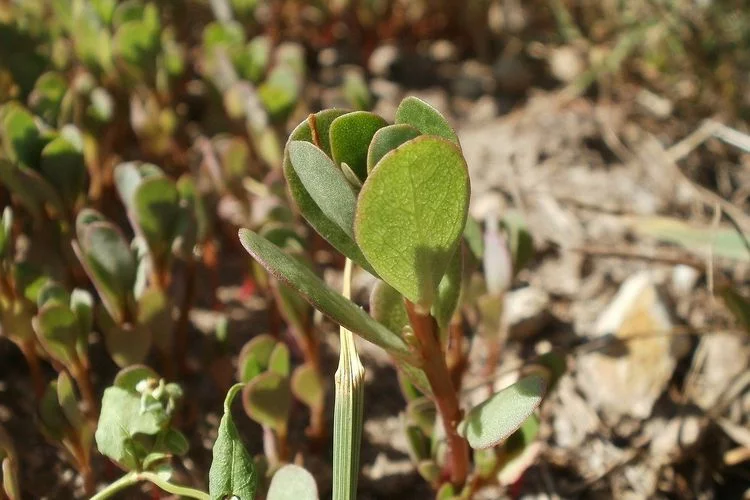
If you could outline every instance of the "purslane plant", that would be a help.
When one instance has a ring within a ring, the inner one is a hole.
[[[240,240],[248,252],[273,275],[301,293],[312,304],[343,327],[390,352],[399,369],[419,391],[434,402],[447,450],[446,460],[436,457],[439,468],[434,485],[449,483],[458,491],[465,483],[470,470],[469,448],[492,448],[519,428],[543,399],[552,374],[538,369],[464,414],[446,362],[446,330],[458,304],[462,274],[461,241],[467,218],[470,190],[468,171],[456,133],[436,110],[417,98],[406,98],[398,108],[393,126],[374,113],[327,110],[311,115],[293,131],[285,148],[284,172],[292,199],[309,224],[340,252],[392,289],[391,300],[376,305],[379,312],[371,317],[358,306],[328,286],[307,268],[252,230],[240,230]]]

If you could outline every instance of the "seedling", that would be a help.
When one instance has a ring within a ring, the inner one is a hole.
[[[493,447],[511,435],[539,405],[552,379],[552,373],[541,369],[491,397],[464,415],[446,361],[447,326],[458,304],[462,276],[461,239],[466,226],[470,189],[468,170],[455,132],[438,112],[417,98],[406,98],[396,111],[396,124],[391,126],[373,113],[327,110],[310,116],[293,131],[285,149],[284,171],[292,197],[303,216],[332,246],[392,289],[375,308],[374,318],[328,286],[303,265],[251,230],[240,230],[240,240],[251,255],[272,274],[300,292],[309,302],[344,327],[390,352],[400,371],[437,407],[445,452],[437,455],[438,471],[428,474],[437,486],[447,482],[459,493],[470,473],[469,448]]]

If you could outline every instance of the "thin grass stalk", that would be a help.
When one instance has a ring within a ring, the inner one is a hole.
[[[358,356],[352,332],[340,327],[341,346],[338,369],[335,374],[335,394],[333,456],[333,500],[355,500],[359,473],[359,459],[363,423],[364,383],[364,368]],[[352,263],[348,258],[345,265],[343,291],[345,297],[350,298]]]

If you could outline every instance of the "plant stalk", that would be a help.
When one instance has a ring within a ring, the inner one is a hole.
[[[450,473],[451,483],[457,488],[461,488],[466,481],[468,470],[469,455],[467,442],[457,433],[457,427],[462,418],[462,414],[457,397],[439,340],[437,323],[429,313],[420,311],[412,302],[405,300],[406,307],[410,323],[419,345],[423,368],[434,395],[435,402],[442,418],[451,461]]]
[[[363,423],[364,385],[364,368],[358,356],[352,332],[342,327],[340,328],[341,346],[338,369],[335,374],[335,397],[333,451],[333,500],[349,500],[356,499],[357,486],[359,473],[359,458]],[[343,296],[350,298],[350,287],[352,262],[347,258],[345,266]]]
[[[175,353],[177,360],[177,368],[180,373],[185,373],[187,367],[186,363],[188,340],[189,314],[194,300],[196,289],[197,261],[193,258],[189,258],[186,268],[185,285],[184,295],[180,307],[179,316],[175,328],[174,336],[175,348]]]
[[[98,403],[93,386],[91,381],[89,372],[81,361],[77,360],[71,365],[71,375],[75,380],[80,392],[87,410],[86,412],[93,420],[97,420],[99,414]]]
[[[18,344],[28,364],[35,394],[37,399],[41,399],[46,389],[46,385],[39,361],[34,342],[34,340],[26,340],[18,343]]]
[[[210,500],[210,496],[206,493],[192,488],[173,484],[164,479],[156,473],[146,471],[142,472],[132,471],[120,478],[92,497],[90,500],[103,500],[111,497],[118,492],[139,482],[145,480],[150,482],[165,491],[174,495],[201,500]]]

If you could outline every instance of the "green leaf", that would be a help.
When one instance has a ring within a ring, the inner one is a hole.
[[[0,220],[0,261],[2,261],[8,251],[8,253],[13,252],[13,236],[12,232],[13,226],[13,211],[11,206],[6,206],[3,210]]]
[[[115,363],[120,367],[125,367],[144,362],[152,343],[151,331],[142,325],[129,323],[120,325],[116,324],[105,309],[98,309],[98,323],[101,328],[107,350]]]
[[[137,326],[150,332],[150,337],[156,346],[164,352],[168,352],[171,348],[172,342],[172,334],[173,326],[169,298],[162,290],[155,288],[149,288],[138,298]]]
[[[79,257],[85,269],[95,286],[106,308],[117,323],[122,323],[128,302],[131,295],[136,276],[136,262],[129,246],[119,229],[111,223],[98,221],[87,224],[79,224],[83,232],[78,234],[81,251]]]
[[[231,404],[235,396],[242,388],[242,384],[235,384],[228,392],[224,404],[224,414],[219,425],[218,436],[213,447],[213,459],[209,473],[209,492],[212,500],[223,500],[234,497],[244,500],[250,500],[255,498],[257,477],[252,458],[243,445],[231,415]]]
[[[324,152],[309,142],[303,141],[292,141],[287,144],[288,158],[297,176],[307,193],[320,211],[326,217],[350,238],[354,237],[353,229],[356,200],[356,196],[350,185],[340,170]]]
[[[382,128],[377,131],[372,138],[367,153],[367,170],[368,174],[372,171],[380,160],[389,152],[408,141],[421,135],[421,132],[411,125],[405,124],[394,124]]]
[[[402,295],[392,287],[383,281],[378,280],[372,290],[370,298],[370,314],[375,320],[384,325],[393,332],[401,337],[403,328],[409,324],[409,320],[408,316]]]
[[[70,296],[70,309],[75,315],[78,323],[81,336],[78,340],[83,342],[87,349],[88,334],[92,331],[93,325],[93,315],[94,301],[93,297],[87,290],[79,289],[74,289]]]
[[[151,67],[160,45],[160,30],[146,22],[139,20],[132,20],[124,23],[118,28],[112,40],[112,53],[130,66],[131,70],[136,72],[135,74],[140,75],[145,68]]]
[[[44,145],[44,141],[31,113],[21,105],[16,102],[10,102],[1,108],[2,128],[2,141],[6,154],[10,160],[32,168],[37,166],[40,154]]]
[[[364,255],[381,277],[409,300],[427,309],[432,305],[441,279],[460,240],[467,215],[470,191],[468,171],[460,150],[453,144],[443,139],[427,136],[413,139],[385,156],[369,176],[360,193],[355,221],[355,238]]]
[[[295,397],[310,408],[320,408],[324,403],[325,394],[323,383],[319,374],[311,364],[307,363],[297,367],[293,372],[291,379],[291,390]]]
[[[547,388],[547,381],[542,375],[534,374],[523,378],[512,385],[496,393],[484,402],[472,409],[458,426],[458,432],[468,440],[470,446],[475,449],[492,447],[509,437],[512,433],[516,431],[540,404]]]
[[[35,114],[40,115],[48,124],[55,124],[58,116],[63,98],[67,90],[67,82],[63,75],[54,71],[50,71],[41,75],[37,80],[33,90],[29,98],[30,105]]]
[[[143,457],[133,455],[133,442],[137,434],[156,435],[161,431],[168,422],[164,413],[141,411],[141,397],[137,393],[133,393],[119,387],[109,387],[104,391],[101,412],[95,435],[97,447],[100,452],[129,470],[137,469]]]
[[[302,215],[314,229],[336,249],[361,267],[374,274],[374,270],[367,262],[353,238],[337,224],[327,217],[304,186],[290,160],[288,146],[285,150],[283,167],[290,194]],[[333,120],[345,113],[345,111],[333,109],[322,111],[310,116],[295,129],[290,136],[289,141],[306,141],[318,145],[326,155],[331,156],[329,128]]]
[[[246,384],[243,390],[243,405],[248,416],[262,426],[271,428],[281,434],[285,434],[291,408],[291,390],[288,377],[284,377],[275,372],[268,371],[259,375]]]
[[[287,464],[282,467],[274,474],[268,491],[267,500],[317,500],[319,499],[316,481],[310,473],[302,467],[292,464]]]
[[[68,429],[68,424],[67,419],[59,402],[57,391],[57,380],[53,380],[48,385],[39,403],[38,410],[41,423],[45,432],[58,441],[62,440]]]
[[[80,335],[79,325],[76,317],[66,304],[60,304],[52,301],[40,309],[34,321],[34,327],[48,353],[60,362],[67,365],[74,354]]]
[[[724,228],[696,227],[681,220],[665,217],[634,217],[628,219],[633,230],[638,234],[648,236],[679,245],[692,252],[705,256],[712,252],[713,256],[741,261],[750,262],[750,253],[746,248],[743,236],[732,228]]]
[[[338,164],[345,163],[350,167],[362,182],[366,179],[368,172],[367,164],[368,148],[376,132],[387,125],[386,121],[374,113],[363,111],[355,111],[338,117],[331,123],[330,130],[331,148],[333,160]]]
[[[440,328],[444,328],[448,326],[458,306],[462,286],[463,266],[463,248],[459,245],[450,261],[447,270],[439,284],[436,300],[433,306],[433,314]]]
[[[241,229],[239,233],[240,241],[248,252],[270,273],[298,291],[315,307],[341,325],[371,342],[383,348],[393,355],[402,358],[410,358],[410,351],[401,338],[373,319],[352,302],[330,288],[306,266],[294,258],[287,255],[277,247],[248,229]]]
[[[113,382],[113,385],[132,393],[137,393],[136,388],[141,381],[150,379],[157,380],[161,377],[152,369],[144,365],[132,365],[122,369],[117,374]]]
[[[53,280],[48,280],[40,289],[37,298],[37,307],[41,308],[48,302],[53,301],[59,304],[68,304],[70,300],[70,295],[62,285]]]
[[[238,364],[237,379],[242,383],[248,382],[267,369],[271,355],[277,342],[270,334],[261,334],[248,341],[242,348],[238,357]]]
[[[76,432],[80,433],[83,429],[86,423],[85,419],[78,405],[78,400],[75,394],[72,378],[64,371],[58,375],[57,382],[57,395],[58,401],[67,421]]]
[[[442,115],[434,108],[424,101],[416,97],[410,96],[402,100],[396,111],[395,118],[395,124],[407,124],[412,126],[424,134],[438,136],[448,140],[459,146],[459,141],[455,132]]]
[[[175,236],[181,210],[179,204],[179,194],[175,182],[168,178],[159,176],[144,179],[133,194],[133,211],[140,230],[148,245],[156,264],[162,265],[171,251],[173,239]]]
[[[58,215],[64,211],[62,202],[54,188],[36,171],[29,168],[18,166],[0,157],[0,183],[4,184],[10,191],[18,197],[24,206],[37,221],[41,220],[45,213],[45,204],[49,204],[52,209],[52,215]]]
[[[40,171],[51,185],[55,187],[66,207],[72,209],[78,201],[84,196],[87,176],[87,172],[83,152],[64,137],[60,136],[48,143],[41,152]]]
[[[300,89],[299,77],[292,68],[286,65],[278,65],[271,70],[266,79],[258,88],[258,95],[268,113],[270,118],[275,121],[282,121],[286,119],[296,106],[299,95]]]
[[[280,341],[274,348],[269,358],[268,369],[270,371],[278,374],[284,377],[289,377],[291,368],[290,365],[290,355],[288,347]]]

